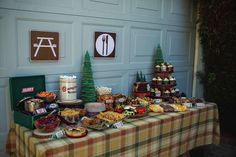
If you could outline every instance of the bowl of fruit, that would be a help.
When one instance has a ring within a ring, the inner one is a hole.
[[[54,102],[56,98],[56,94],[52,92],[46,91],[42,91],[38,93],[37,92],[36,97],[41,99],[45,101],[43,102],[50,103]]]
[[[55,130],[60,123],[60,122],[59,118],[53,115],[54,114],[50,114],[46,116],[39,119],[34,122],[35,127],[41,132],[42,132],[46,133],[55,131]]]

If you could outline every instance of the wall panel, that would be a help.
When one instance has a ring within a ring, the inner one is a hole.
[[[0,113],[1,111],[0,117],[1,121],[0,126],[0,152],[4,151],[5,147],[5,145],[4,145],[6,142],[9,125],[10,119],[10,112],[11,104],[9,102],[9,97],[8,92],[9,94],[9,88],[8,79],[1,79],[0,77]]]
[[[130,33],[131,33],[130,56],[130,63],[133,64],[145,63],[149,65],[152,61],[155,50],[159,42],[161,44],[163,40],[162,37],[162,33],[163,33],[161,29],[150,29],[146,28],[132,27]]]
[[[124,31],[124,27],[120,22],[116,23],[112,23],[107,20],[97,20],[95,23],[95,21],[82,24],[83,40],[83,54],[84,52],[89,51],[93,61],[94,70],[97,71],[103,71],[107,69],[108,68],[115,68],[118,66],[122,65],[124,62],[124,48],[125,44]],[[94,39],[95,33],[96,31],[101,32],[111,32],[116,33],[116,46],[115,50],[116,54],[114,58],[94,58]]]
[[[191,82],[192,78],[192,72],[191,68],[188,68],[185,67],[181,68],[177,68],[173,74],[174,77],[176,77],[177,85],[176,87],[179,89],[180,89],[180,91],[185,93],[189,97],[191,97],[191,92],[192,80]]]
[[[193,59],[194,41],[194,36],[192,30],[184,29],[168,29],[167,31],[166,38],[167,38],[166,42],[167,54],[166,58],[176,65],[180,65],[181,66],[185,65],[185,66],[189,65],[193,65]]]
[[[115,71],[111,72],[103,72],[95,73],[94,76],[96,86],[105,86],[109,87],[113,89],[112,92],[114,93],[118,93],[122,91],[123,91],[125,82],[123,81],[125,81],[124,77],[125,77],[126,74],[127,76],[126,72],[120,71]]]
[[[10,12],[5,10],[1,10],[0,8],[0,18],[1,16],[0,23],[0,34],[1,32],[0,41],[0,78],[3,77],[9,77],[9,76],[14,74],[15,76],[16,58],[16,35],[15,26],[14,15]]]
[[[23,70],[31,68],[33,70],[37,68],[40,71],[44,68],[46,67],[48,72],[52,71],[50,72],[52,73],[56,71],[54,70],[59,70],[64,67],[73,68],[74,68],[73,62],[72,51],[72,41],[73,21],[53,21],[56,19],[49,19],[35,18],[35,19],[20,17],[16,17],[17,37],[18,44],[17,53],[17,66],[18,70]],[[60,52],[59,57],[60,55],[59,61],[50,62],[46,61],[30,61],[29,55],[30,51],[30,46],[29,48],[30,40],[30,31],[32,31],[33,30],[48,31],[59,32],[59,48]],[[48,69],[48,67],[49,66],[52,68]]]
[[[188,0],[169,0],[171,1],[167,1],[169,2],[168,9],[168,18],[169,20],[185,22],[191,22],[189,23],[193,22],[193,2]]]
[[[132,0],[132,12],[134,15],[154,17],[158,18],[162,18],[163,14],[163,10],[164,2],[163,0],[149,0],[149,3],[145,2],[147,1],[141,0]]]
[[[5,58],[5,54],[4,53],[0,53],[0,72],[2,72],[5,68],[5,60],[4,62]],[[3,34],[4,32],[4,21],[3,16],[0,16],[0,34]],[[3,50],[4,45],[4,41],[2,39],[0,42],[0,50]]]
[[[124,13],[125,9],[124,10],[125,5],[124,7],[125,3],[124,0],[83,0],[82,3],[82,5],[83,9],[88,10],[96,11],[106,13]]]
[[[6,104],[6,99],[5,94],[6,86],[4,85],[5,86],[1,86],[0,89],[0,96],[1,94],[0,99],[0,105],[1,103],[0,107],[0,111],[4,111],[2,116],[3,119],[3,117],[7,117],[6,112],[6,107],[8,107],[4,104]],[[2,121],[0,124],[0,132],[2,132],[6,133],[7,131],[7,125],[6,120],[5,122],[2,118]]]
[[[16,10],[26,10],[36,12],[58,13],[67,14],[75,13],[77,8],[78,9],[80,10],[81,2],[76,0],[0,0],[0,8],[6,8]]]
[[[13,0],[17,3],[22,3],[22,5],[31,5],[29,4],[38,5],[40,7],[51,6],[59,8],[73,8],[73,1],[75,0],[39,0],[41,1],[35,0]]]

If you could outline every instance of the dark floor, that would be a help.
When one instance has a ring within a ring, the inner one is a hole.
[[[190,157],[236,157],[236,147],[231,145],[225,144],[222,144],[218,145],[209,145],[200,147],[193,150],[189,152]]]
[[[221,144],[219,145],[210,145],[202,146],[198,148],[196,148],[190,151],[189,154],[190,157],[236,157],[236,137],[230,135],[224,134],[221,138]]]

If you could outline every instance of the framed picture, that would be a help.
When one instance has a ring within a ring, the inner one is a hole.
[[[37,60],[58,60],[59,58],[59,32],[52,32],[36,31],[32,31],[30,32],[31,42],[31,50],[30,54],[31,58],[32,61]]]
[[[95,32],[94,50],[94,57],[115,57],[115,53],[116,39],[116,33],[104,32]]]

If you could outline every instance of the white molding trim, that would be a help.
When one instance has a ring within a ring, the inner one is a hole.
[[[198,30],[199,30],[199,22],[198,24],[197,22],[196,27],[195,34],[196,32],[195,41],[195,50],[194,59],[193,76],[193,80],[192,93],[192,97],[203,97],[203,90],[202,86],[199,81],[196,75],[198,71],[203,69],[203,64],[201,59],[202,57],[202,46],[200,42],[200,38]],[[198,11],[199,5],[200,4],[198,4],[196,13],[197,15],[197,20],[199,17]],[[201,92],[202,93],[197,93],[197,92]]]

